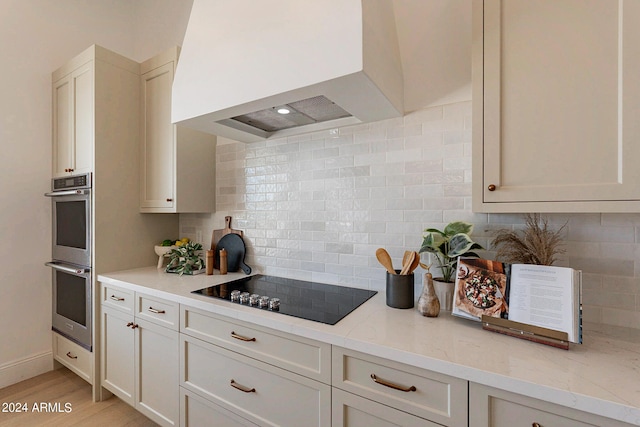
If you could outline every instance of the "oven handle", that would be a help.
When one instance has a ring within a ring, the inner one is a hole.
[[[68,266],[61,264],[53,262],[48,262],[44,264],[57,270],[73,274],[82,274],[89,273],[90,269],[78,267]]]
[[[80,189],[76,190],[56,191],[53,192],[45,193],[45,196],[50,197],[70,196],[75,195],[82,195],[89,194],[90,190],[87,190]]]

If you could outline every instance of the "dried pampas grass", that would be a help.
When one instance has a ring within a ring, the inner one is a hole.
[[[559,247],[562,245],[561,235],[566,223],[561,228],[556,231],[549,230],[547,219],[542,219],[540,214],[526,214],[526,227],[521,233],[514,231],[505,229],[497,231],[492,245],[497,249],[497,259],[509,263],[522,263],[527,264],[550,265],[554,264],[557,259],[557,255],[563,254],[567,251]]]

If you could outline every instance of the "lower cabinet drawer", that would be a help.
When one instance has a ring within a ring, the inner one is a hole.
[[[240,321],[229,321],[220,316],[189,307],[182,306],[181,332],[273,365],[308,377],[329,384],[331,379],[331,345],[255,325],[250,326]]]
[[[213,425],[217,427],[257,427],[257,425],[207,400],[192,392],[181,387],[180,392],[181,404],[180,408],[181,418],[181,427],[199,427]]]
[[[93,373],[91,357],[91,352],[71,341],[52,331],[53,339],[53,353],[55,359],[91,384]]]
[[[590,414],[574,409],[546,402],[482,385],[470,383],[469,402],[470,414],[469,427],[510,427],[519,426],[562,427],[629,427],[633,425]]]
[[[355,395],[334,388],[332,392],[332,418],[333,426],[350,427],[395,427],[399,426],[408,427],[441,427],[441,425],[430,422],[426,420]]]
[[[449,426],[467,426],[468,402],[468,385],[467,381],[430,371],[334,346],[332,353],[332,386],[350,392],[437,423]]]
[[[137,319],[144,319],[164,327],[178,331],[179,315],[179,304],[160,298],[149,296],[144,294],[136,293],[136,311],[135,315]]]
[[[242,417],[261,425],[296,426],[331,426],[331,386],[322,383],[267,364],[191,337],[181,334],[181,350],[183,362],[181,376],[181,386],[196,393]]]
[[[134,291],[116,286],[103,283],[101,283],[101,301],[102,305],[115,308],[132,315],[134,314]]]

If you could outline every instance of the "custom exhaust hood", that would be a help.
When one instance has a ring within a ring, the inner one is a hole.
[[[172,103],[172,121],[177,124],[244,142],[251,142],[401,116],[403,112],[403,79],[393,9],[391,0],[194,0],[173,84]]]

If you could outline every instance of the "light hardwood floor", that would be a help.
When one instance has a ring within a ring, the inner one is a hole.
[[[134,409],[114,396],[105,401],[96,403],[92,401],[91,388],[89,384],[65,368],[61,368],[21,382],[0,390],[0,427],[15,426],[23,427],[42,426],[71,427],[75,426],[136,427],[158,426]],[[18,403],[22,405],[27,404],[28,412],[15,412],[15,404]],[[39,409],[41,404],[45,405],[42,412],[34,411],[34,403]],[[67,407],[70,411],[65,412],[65,403]]]

